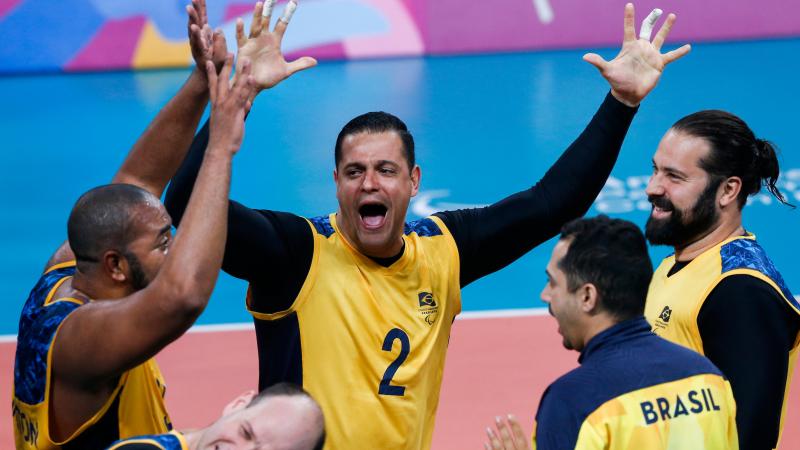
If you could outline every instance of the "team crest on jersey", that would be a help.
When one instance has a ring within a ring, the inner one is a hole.
[[[657,318],[653,321],[652,326],[652,331],[657,334],[666,329],[670,320],[673,311],[669,306],[665,306]]]
[[[664,321],[665,322],[669,322],[672,312],[671,308],[669,306],[665,306],[660,315],[660,319]]]
[[[434,298],[432,293],[426,292],[420,292],[418,295],[419,306],[418,310],[425,322],[429,325],[433,325],[438,317],[438,305]]]

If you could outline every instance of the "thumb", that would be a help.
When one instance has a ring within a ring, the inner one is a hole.
[[[288,63],[288,70],[290,75],[295,73],[315,66],[317,63],[316,59],[311,57],[305,56],[298,59]]]
[[[608,63],[599,55],[595,53],[588,53],[583,56],[583,60],[591,64],[595,67],[602,72],[604,71]]]

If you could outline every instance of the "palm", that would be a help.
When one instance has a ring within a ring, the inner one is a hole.
[[[258,91],[273,87],[296,72],[316,65],[316,59],[309,57],[303,57],[291,62],[286,61],[281,51],[281,43],[288,24],[288,18],[282,18],[277,21],[273,31],[269,31],[269,27],[271,11],[262,16],[263,3],[258,2],[254,9],[249,36],[244,35],[244,24],[241,19],[237,21],[237,35],[238,57],[249,60],[251,64],[251,77]]]
[[[674,14],[670,14],[651,43],[649,39],[649,32],[645,32],[646,36],[637,39],[635,35],[634,22],[634,10],[633,5],[629,3],[625,9],[625,21],[623,45],[619,54],[610,62],[593,53],[585,55],[584,59],[599,69],[602,75],[611,84],[612,94],[621,101],[631,106],[636,106],[657,84],[666,65],[682,57],[690,51],[690,46],[686,45],[675,50],[662,54],[661,48],[676,18]]]
[[[280,50],[280,43],[273,33],[261,33],[258,37],[249,39],[243,46],[239,48],[238,54],[240,58],[244,57],[250,60],[252,65],[251,75],[257,88],[261,90],[270,88],[276,85],[290,75],[288,63],[285,60]]]

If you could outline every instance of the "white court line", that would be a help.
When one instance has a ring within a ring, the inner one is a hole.
[[[509,309],[461,312],[456,320],[486,319],[495,318],[536,316],[548,315],[547,308],[530,308],[528,309]],[[246,331],[253,330],[253,322],[246,322],[244,323],[233,323],[202,325],[195,325],[188,330],[189,333],[209,333],[235,331]],[[5,343],[16,342],[16,335],[12,334],[8,335],[0,335],[0,343]]]

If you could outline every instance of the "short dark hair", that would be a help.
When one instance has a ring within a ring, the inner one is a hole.
[[[622,321],[643,315],[648,288],[652,277],[653,269],[644,235],[634,223],[620,219],[612,219],[604,215],[595,217],[576,219],[563,226],[560,239],[569,241],[568,251],[557,265],[565,274],[569,291],[573,292],[585,283],[591,283],[597,288],[600,308]]]
[[[261,391],[252,399],[248,405],[250,407],[255,405],[270,397],[285,396],[300,396],[310,399],[320,410],[321,415],[322,410],[317,401],[306,391],[301,387],[295,384],[287,382],[282,382],[271,386]],[[323,415],[323,427],[320,435],[312,450],[322,450],[326,439],[326,435]]]
[[[93,188],[82,195],[75,204],[70,214],[67,226],[68,240],[79,266],[92,262],[99,262],[102,255],[106,250],[113,249],[125,254],[127,247],[135,237],[130,227],[133,208],[155,198],[151,193],[137,186],[128,184],[110,184]]]
[[[793,207],[786,199],[776,185],[780,172],[775,145],[767,140],[758,139],[748,125],[740,118],[728,112],[717,110],[704,110],[683,117],[674,124],[672,129],[708,141],[710,148],[710,154],[700,161],[700,167],[712,176],[711,181],[718,183],[729,177],[735,176],[742,179],[742,187],[737,200],[740,210],[745,205],[748,197],[761,191],[762,184],[780,202]]]
[[[349,121],[342,129],[337,137],[335,148],[335,164],[337,168],[341,160],[341,146],[343,141],[347,136],[364,132],[371,133],[377,133],[394,131],[398,134],[403,144],[404,154],[410,170],[414,169],[415,163],[415,149],[414,140],[405,123],[397,117],[391,114],[382,111],[378,112],[369,112],[358,116]]]

